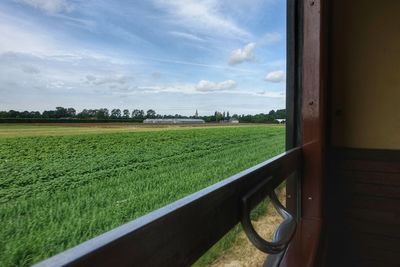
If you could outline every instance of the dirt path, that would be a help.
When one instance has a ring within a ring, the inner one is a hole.
[[[247,238],[244,232],[241,232],[238,236],[233,247],[229,249],[219,258],[208,266],[213,267],[253,267],[262,266],[266,258],[267,254],[265,254],[254,247]],[[252,221],[255,228],[260,235],[270,241],[274,232],[277,227],[282,221],[281,217],[277,213],[270,203],[267,214],[261,217],[256,221]],[[281,192],[279,195],[279,199],[284,203],[285,192]]]

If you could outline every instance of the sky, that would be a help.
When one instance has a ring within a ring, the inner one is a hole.
[[[286,0],[127,0],[111,1],[107,0],[1,0],[0,5],[0,110],[53,110],[56,106],[73,107],[79,111],[85,108],[155,109],[158,114],[172,114],[193,115],[197,109],[200,115],[209,115],[217,111],[228,111],[232,114],[247,114],[266,113],[270,110],[285,108],[286,66]]]

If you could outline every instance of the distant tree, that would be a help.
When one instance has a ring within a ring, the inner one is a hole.
[[[102,110],[105,116],[105,118],[109,119],[108,118],[110,117],[110,113],[108,109],[106,108],[104,108],[99,110]]]
[[[140,110],[136,109],[135,108],[132,112],[131,116],[133,119],[137,119],[139,115]]]
[[[273,117],[274,119],[276,116],[276,112],[273,110],[272,110],[267,114]]]
[[[89,117],[89,111],[87,109],[83,109],[80,113],[77,114],[77,117],[83,119],[85,119]]]
[[[68,117],[76,117],[76,110],[73,108],[67,108],[66,112]]]
[[[140,110],[139,117],[139,119],[144,119],[145,118],[145,114],[144,110]]]
[[[11,118],[16,118],[20,117],[20,113],[19,111],[11,110],[8,112],[8,116]]]
[[[30,112],[29,113],[29,118],[40,118],[42,117],[40,112],[38,111],[32,111]]]
[[[68,117],[67,109],[63,107],[56,107],[55,114],[55,118],[63,118]]]
[[[124,119],[128,119],[130,117],[130,113],[128,109],[124,109],[123,112],[123,117]]]
[[[217,122],[218,122],[222,120],[223,118],[223,114],[221,112],[217,111],[215,111],[214,115],[216,123]]]
[[[113,109],[111,112],[111,118],[115,119],[120,118],[121,118],[121,110],[119,109]]]
[[[132,115],[131,116],[133,119],[140,120],[144,119],[144,112],[143,110],[135,109],[132,111]]]
[[[0,118],[8,118],[9,116],[7,111],[0,111]]]
[[[23,111],[21,114],[21,118],[35,118],[35,116],[33,114],[32,115],[30,111]]]
[[[275,119],[286,119],[286,109],[278,109],[280,110],[276,110],[276,115]]]
[[[103,120],[108,119],[110,115],[108,109],[106,108],[102,108],[98,110],[97,109],[96,116],[95,114],[96,119]]]
[[[44,112],[43,110],[42,117],[45,118],[56,118],[56,112],[53,110],[45,110]]]
[[[98,109],[89,109],[89,117],[92,118],[96,118],[96,115],[98,111]]]
[[[121,118],[130,118],[128,109],[124,109],[122,113],[120,109],[113,109],[110,114],[109,110],[105,108],[97,109],[84,109],[78,114],[74,108],[55,107],[57,108],[54,110],[46,110],[41,113],[37,111],[24,111],[22,112],[14,110],[4,111],[0,111],[0,118],[42,118],[53,119],[71,117],[76,117],[80,119],[95,119],[104,120],[110,118],[116,119]],[[197,116],[207,122],[218,122],[224,119],[234,118],[239,120],[239,122],[248,123],[276,123],[276,119],[286,119],[286,109],[280,109],[276,110],[272,110],[267,114],[261,113],[253,115],[249,115],[241,114],[243,115],[234,114],[231,117],[229,111],[223,112],[215,111],[214,115],[206,116],[198,116],[197,109],[195,115],[190,117],[192,118]],[[131,118],[135,120],[140,121],[147,117],[148,118],[188,118],[188,116],[183,116],[179,114],[171,115],[165,115],[157,114],[154,110],[150,109],[146,112],[138,109],[134,109],[131,114]]]
[[[156,116],[156,112],[154,110],[150,109],[148,111],[147,109],[146,116],[148,118],[155,118]]]

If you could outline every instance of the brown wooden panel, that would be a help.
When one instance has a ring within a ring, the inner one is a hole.
[[[396,238],[400,241],[400,228],[398,224],[389,223],[385,221],[377,222],[373,222],[361,219],[357,219],[349,217],[344,218],[344,222],[346,229],[350,231],[350,235],[355,232],[375,234],[385,236],[391,236]],[[354,237],[358,235],[353,235]]]
[[[386,264],[393,264],[397,262],[398,254],[399,256],[399,251],[394,250],[386,247],[379,247],[375,246],[371,243],[364,242],[364,243],[359,242],[351,244],[352,251],[349,260],[355,262],[378,262],[382,263],[379,266],[386,266]],[[367,240],[370,241],[372,240]]]
[[[330,151],[330,157],[341,160],[370,160],[374,161],[393,162],[398,162],[400,158],[400,150],[388,149],[361,149],[341,147],[336,147]]]
[[[353,182],[383,185],[395,186],[400,187],[400,173],[392,173],[373,171],[363,171],[345,170],[347,169],[342,170],[338,169],[335,174],[340,177],[345,181],[353,181]]]
[[[362,208],[360,209],[365,209],[383,211],[387,211],[394,212],[398,214],[400,211],[400,206],[398,201],[394,201],[387,198],[378,197],[363,195],[353,195],[349,198],[349,202],[346,203],[346,207],[357,209]]]
[[[357,236],[357,240],[352,242],[356,245],[360,244],[359,245],[363,246],[367,245],[371,248],[377,250],[386,250],[394,252],[400,253],[400,248],[398,240],[398,238],[391,236],[387,236],[375,234],[367,233],[359,233]]]
[[[382,267],[380,266],[389,267],[399,267],[399,265],[397,264],[390,263],[374,260],[363,260],[359,261],[352,261],[348,262],[348,265],[341,265],[341,267]]]
[[[400,152],[384,150],[345,149],[341,148],[333,151],[329,155],[328,200],[329,205],[327,206],[328,218],[327,258],[328,266],[400,266],[400,260],[398,256],[400,251]]]
[[[355,170],[367,172],[372,172],[393,173],[400,173],[400,166],[394,162],[390,162],[380,161],[370,160],[355,159],[351,160],[345,160],[338,163],[337,166],[338,169],[351,170]]]
[[[358,209],[353,207],[349,207],[344,209],[344,213],[345,217],[350,218],[357,219],[363,221],[377,223],[385,222],[390,224],[399,225],[400,225],[400,213],[395,211],[390,210],[386,211],[370,209]]]
[[[376,260],[362,260],[358,261],[350,261],[349,260],[348,265],[341,265],[341,267],[382,267],[399,267],[399,265],[397,264],[389,263]]]
[[[400,187],[387,185],[370,184],[358,183],[349,184],[351,183],[345,183],[354,194],[359,194],[371,196],[376,197],[382,197],[396,199],[400,199]]]
[[[386,250],[381,249],[377,249],[374,247],[370,247],[367,245],[363,244],[359,244],[355,253],[356,254],[354,258],[359,260],[362,261],[374,260],[378,261],[382,263],[389,263],[387,264],[393,263],[393,259],[397,259],[399,254],[397,252]]]

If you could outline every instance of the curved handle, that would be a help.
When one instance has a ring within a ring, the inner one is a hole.
[[[249,200],[255,192],[251,192],[242,198],[241,223],[246,234],[248,238],[253,244],[256,247],[260,250],[266,253],[272,254],[276,254],[282,252],[286,247],[292,238],[295,232],[296,228],[296,222],[294,218],[285,208],[279,201],[273,189],[268,194],[274,207],[280,215],[284,220],[279,226],[275,232],[273,238],[271,242],[267,241],[260,236],[256,231],[252,225],[250,217]]]

